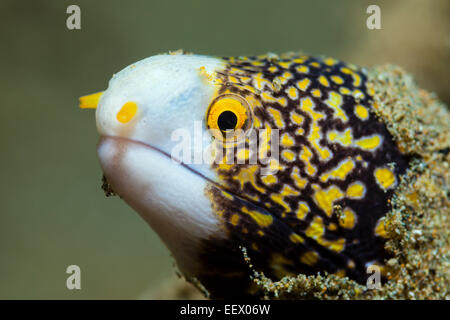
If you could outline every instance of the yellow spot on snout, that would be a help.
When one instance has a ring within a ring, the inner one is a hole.
[[[79,107],[83,109],[89,108],[92,109],[96,109],[98,105],[100,98],[103,94],[103,90],[102,92],[99,92],[92,94],[80,97],[79,100],[80,104]]]
[[[125,103],[117,114],[117,120],[122,123],[128,123],[136,115],[138,108],[137,104],[134,102],[129,102]]]

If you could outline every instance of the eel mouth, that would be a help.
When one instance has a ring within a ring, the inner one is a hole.
[[[192,173],[205,180],[214,186],[233,195],[238,198],[243,199],[263,209],[268,210],[263,206],[262,206],[251,199],[249,199],[244,195],[236,194],[236,192],[217,182],[206,176],[188,165],[184,163],[180,160],[172,156],[167,152],[153,145],[143,142],[119,136],[101,135],[97,147],[97,151],[106,140],[115,141],[118,147],[115,151],[113,155],[113,162],[118,164],[121,163],[121,158],[126,151],[126,145],[132,145],[137,146],[154,151],[161,155],[169,161],[172,161],[177,164],[181,166]],[[108,184],[108,177],[106,176],[107,182]]]
[[[156,152],[166,159],[182,167],[198,177],[204,180],[211,185],[223,191],[225,191],[237,198],[250,203],[271,215],[277,217],[278,215],[273,212],[262,204],[255,201],[242,194],[238,194],[233,190],[215,181],[176,158],[172,156],[167,152],[159,148],[147,143],[119,136],[101,135],[97,148],[98,150],[104,142],[108,140],[116,142],[118,148],[115,150],[112,161],[117,164],[121,164],[121,158],[126,151],[126,145],[132,145]],[[106,182],[110,188],[109,181],[108,176],[106,176]],[[113,187],[111,191],[115,191]]]
[[[125,152],[125,145],[133,145],[149,149],[158,153],[165,157],[168,161],[172,161],[190,171],[190,172],[215,185],[219,188],[226,190],[226,188],[218,183],[209,178],[204,175],[175,157],[174,157],[167,152],[153,145],[143,142],[131,139],[125,137],[106,135],[101,135],[97,147],[98,150],[104,142],[108,140],[117,142],[117,145],[120,146],[114,155],[115,160],[120,160],[121,155]]]

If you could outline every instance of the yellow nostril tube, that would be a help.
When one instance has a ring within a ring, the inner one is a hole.
[[[79,100],[80,104],[79,107],[83,109],[88,109],[86,108],[92,109],[96,109],[99,102],[101,95],[102,97],[103,92],[98,92],[96,93],[80,97]]]
[[[136,115],[138,108],[137,104],[134,102],[129,102],[125,103],[117,114],[117,120],[122,123],[128,123]]]

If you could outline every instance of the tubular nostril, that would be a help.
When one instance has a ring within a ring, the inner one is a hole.
[[[134,102],[129,102],[125,103],[117,114],[117,120],[122,123],[127,123],[136,115],[138,108],[137,104]]]

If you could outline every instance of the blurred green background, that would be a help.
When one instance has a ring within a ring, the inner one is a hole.
[[[102,174],[96,155],[97,136],[93,110],[78,110],[78,97],[104,89],[113,73],[136,61],[151,55],[181,48],[190,52],[222,56],[243,55],[300,50],[312,54],[323,54],[362,65],[381,63],[396,63],[413,73],[421,86],[436,93],[444,102],[449,103],[450,41],[449,0],[377,2],[381,8],[383,30],[370,31],[366,27],[366,8],[372,1],[273,1],[268,0],[250,1],[99,1],[2,1],[0,5],[0,73],[1,102],[0,117],[0,173],[0,298],[5,299],[93,299],[132,299],[142,297],[142,293],[156,291],[174,272],[169,252],[143,220],[117,197],[106,199],[100,187]],[[82,272],[82,290],[69,291],[66,287],[66,267],[72,264],[80,265]],[[66,7],[74,3],[81,7],[81,30],[70,31],[66,27]]]

